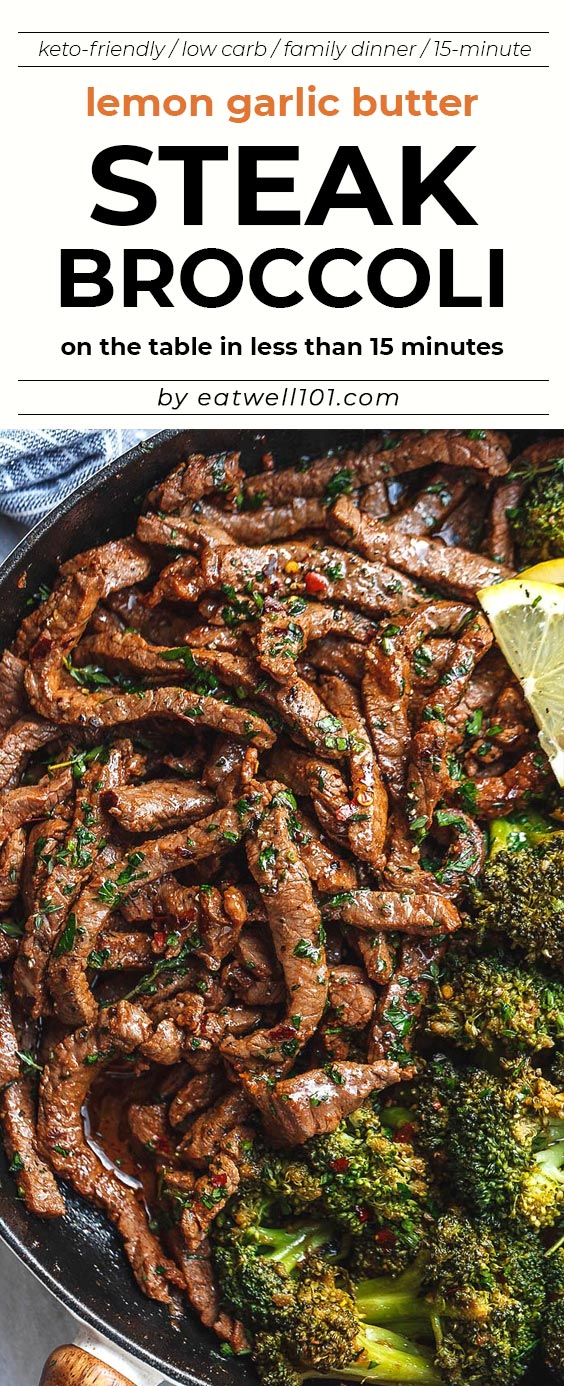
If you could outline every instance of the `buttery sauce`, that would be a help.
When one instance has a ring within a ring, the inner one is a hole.
[[[121,1183],[140,1192],[148,1209],[154,1200],[156,1187],[155,1170],[143,1156],[138,1146],[134,1148],[129,1129],[127,1116],[129,1105],[133,1102],[141,1103],[151,1100],[149,1087],[146,1078],[132,1079],[130,1073],[113,1072],[103,1074],[99,1082],[95,1083],[82,1110],[83,1127],[86,1143],[100,1160],[105,1169],[110,1170]],[[151,1084],[152,1096],[154,1101],[154,1080]]]

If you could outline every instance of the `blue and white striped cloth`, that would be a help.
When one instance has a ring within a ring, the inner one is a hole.
[[[151,435],[154,430],[132,430],[110,429],[90,431],[62,429],[0,430],[0,514],[28,526],[34,523],[110,460],[118,457],[139,441]]]

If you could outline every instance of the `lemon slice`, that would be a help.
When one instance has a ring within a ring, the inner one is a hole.
[[[531,580],[522,575],[480,590],[477,595],[481,605],[489,619],[497,641],[509,665],[519,679],[538,726],[540,743],[548,758],[559,784],[564,787],[564,589],[556,584]]]
[[[564,583],[564,557],[557,557],[537,564],[523,571],[518,575],[519,579],[524,579],[559,585]]]

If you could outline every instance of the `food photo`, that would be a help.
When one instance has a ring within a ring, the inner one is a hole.
[[[0,1235],[59,1302],[114,1347],[113,1368],[70,1346],[46,1361],[43,1386],[176,1382],[202,1386],[299,1386],[309,1378],[397,1386],[548,1386],[564,1382],[564,435],[470,428],[419,430],[182,430],[98,440],[84,434],[34,443],[24,465],[0,448],[0,467],[15,483],[0,505],[20,525],[42,516],[7,557],[0,580]]]

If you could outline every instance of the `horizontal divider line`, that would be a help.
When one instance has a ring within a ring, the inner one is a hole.
[[[173,378],[164,374],[156,378],[127,377],[123,378],[71,378],[67,377],[53,378],[19,378],[17,383],[78,383],[82,384],[103,383],[107,384],[126,383],[163,383],[166,379],[167,383],[198,383],[213,380],[217,383],[236,383],[240,380],[253,380],[257,383],[295,385],[296,381],[292,378],[276,377],[260,378],[252,376],[218,377],[213,376]],[[366,384],[394,383],[401,385],[409,383],[423,383],[427,384],[442,383],[454,384],[467,383],[485,383],[489,384],[510,383],[550,383],[550,378],[435,378],[374,377],[364,378],[358,376],[331,378],[331,384],[350,383]],[[300,383],[322,384],[328,382],[329,377],[299,377]]]
[[[416,63],[392,65],[388,64],[370,64],[367,69],[355,64],[281,64],[258,63],[254,65],[245,64],[237,65],[236,71],[299,70],[306,72],[329,70],[333,71],[352,70],[365,71],[384,70],[388,71],[399,70],[463,70],[467,71],[480,70],[535,70],[548,69],[550,64],[518,64],[506,65],[486,64],[479,65],[463,64],[422,64]],[[87,70],[91,71],[108,70],[147,70],[155,71],[155,64],[78,64],[74,62],[70,64],[18,64],[19,69],[58,70]],[[189,71],[230,70],[230,63],[205,65],[194,63],[194,67],[184,64],[167,64],[159,65],[156,70],[163,71],[178,70]]]
[[[18,417],[106,417],[107,411],[18,411]],[[196,417],[196,414],[189,411],[185,414],[178,416],[176,411],[136,411],[117,411],[117,417],[148,417],[152,418],[167,417]],[[394,416],[398,419],[405,417],[434,417],[438,412],[443,417],[458,417],[463,414],[464,410],[446,412],[442,411],[400,411]],[[549,411],[524,411],[516,413],[508,410],[512,417],[550,417]],[[258,413],[262,416],[286,418],[287,414],[283,412],[277,413],[268,409],[262,411],[254,409],[254,417]],[[369,417],[393,417],[392,411],[386,413],[371,411],[358,415],[359,419]],[[221,413],[221,417],[245,417],[249,411],[242,410],[233,412]],[[335,410],[319,413],[315,410],[314,417],[335,417]],[[214,410],[205,413],[205,417],[214,416]],[[492,412],[486,409],[485,413]]]
[[[82,35],[97,32],[104,32],[104,34],[142,33],[146,34],[147,30],[135,30],[131,28],[124,30],[114,30],[103,28],[97,30],[93,28],[86,31],[79,31],[67,25],[66,28],[53,30],[47,29],[36,31],[17,31],[19,35],[34,35],[46,33],[73,33]],[[225,33],[253,34],[259,30],[228,29],[220,31],[200,30],[183,30],[165,31],[154,29],[152,35],[163,34],[171,35],[182,34],[207,34],[217,36]],[[465,34],[480,33],[484,34],[507,33],[526,33],[538,35],[548,34],[552,31],[536,31],[515,29],[486,31],[480,28],[473,30],[469,28],[461,31],[448,30],[448,34]],[[281,32],[296,34],[324,33],[331,34],[360,34],[362,30],[344,31],[332,29],[327,31],[295,30]],[[418,31],[410,28],[398,29],[387,31],[381,30],[367,31],[368,33],[389,34],[427,34],[429,30]],[[261,29],[260,32],[265,36],[276,36],[280,31],[268,31]],[[444,32],[439,29],[430,31],[437,34]]]

